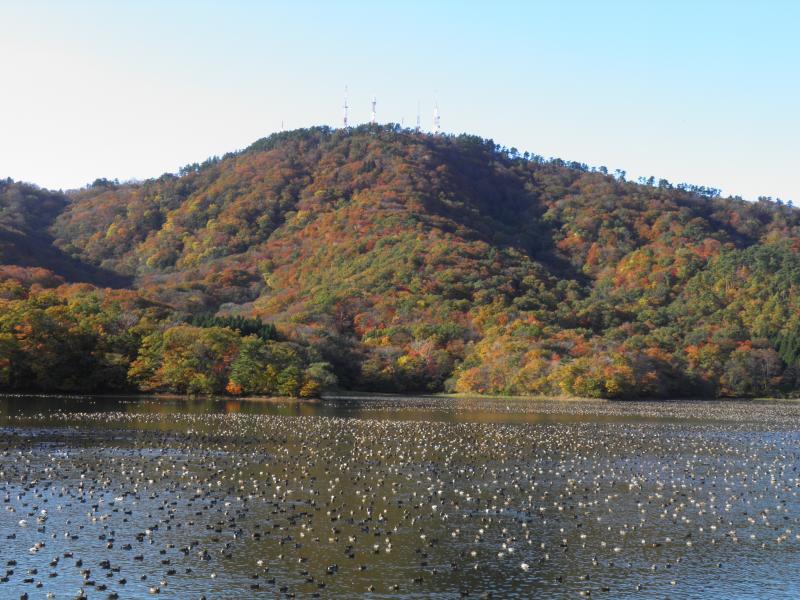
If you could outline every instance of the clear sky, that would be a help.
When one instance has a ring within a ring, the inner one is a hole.
[[[274,131],[320,124],[341,125],[343,87],[349,85],[352,123],[368,121],[371,97],[376,94],[378,121],[414,123],[419,100],[423,129],[431,129],[434,98],[438,96],[443,131],[477,133],[509,147],[629,172],[628,177],[648,176],[715,187],[753,199],[762,194],[800,202],[800,1],[540,1],[268,2],[136,1],[0,0],[0,175],[53,188],[79,187],[99,177],[126,179],[151,177],[246,145]]]

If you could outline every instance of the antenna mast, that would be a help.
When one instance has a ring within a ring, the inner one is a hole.
[[[434,129],[436,134],[439,134],[441,131],[441,127],[439,110],[438,99],[435,102],[433,114],[434,124]]]
[[[376,98],[374,95],[373,98],[371,105],[372,108],[371,113],[371,124],[375,124],[376,122]]]
[[[343,125],[344,129],[348,129],[348,106],[347,97],[348,89],[346,84],[345,89],[344,99],[343,112]]]
[[[420,102],[419,99],[417,105],[416,124],[415,131],[418,132],[420,131]]]

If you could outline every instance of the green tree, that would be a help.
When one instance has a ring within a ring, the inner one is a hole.
[[[230,369],[239,352],[241,337],[235,332],[226,328],[203,328],[180,325],[161,332],[154,333],[144,339],[138,358],[131,366],[129,376],[145,391],[167,391],[194,394],[219,394],[224,392],[229,379]]]
[[[242,340],[241,349],[231,368],[230,381],[238,387],[239,393],[250,395],[256,394],[275,395],[278,387],[276,369],[269,363],[270,355],[266,343],[261,339],[255,336],[248,336]]]

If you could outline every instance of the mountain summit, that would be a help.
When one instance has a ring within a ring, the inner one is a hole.
[[[10,181],[0,182],[0,268],[6,314],[45,292],[59,296],[68,307],[72,297],[94,294],[103,306],[118,297],[150,315],[147,336],[199,315],[218,325],[256,320],[273,325],[277,337],[320,364],[328,362],[343,388],[404,392],[441,391],[617,397],[687,395],[752,395],[789,393],[797,388],[800,320],[800,212],[779,202],[721,198],[715,190],[651,180],[636,182],[582,164],[525,155],[473,136],[442,136],[372,125],[349,130],[318,128],[275,134],[240,151],[143,182],[120,184],[103,180],[65,195]],[[113,351],[122,373],[142,358],[140,337]],[[0,325],[13,338],[15,324],[7,317]]]

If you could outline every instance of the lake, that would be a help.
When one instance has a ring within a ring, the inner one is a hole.
[[[663,597],[790,598],[800,597],[800,476],[797,471],[800,434],[800,404],[788,401],[674,402],[531,401],[498,399],[359,397],[328,399],[316,403],[0,396],[0,568],[0,597],[113,598],[224,598],[289,597],[460,598]]]

